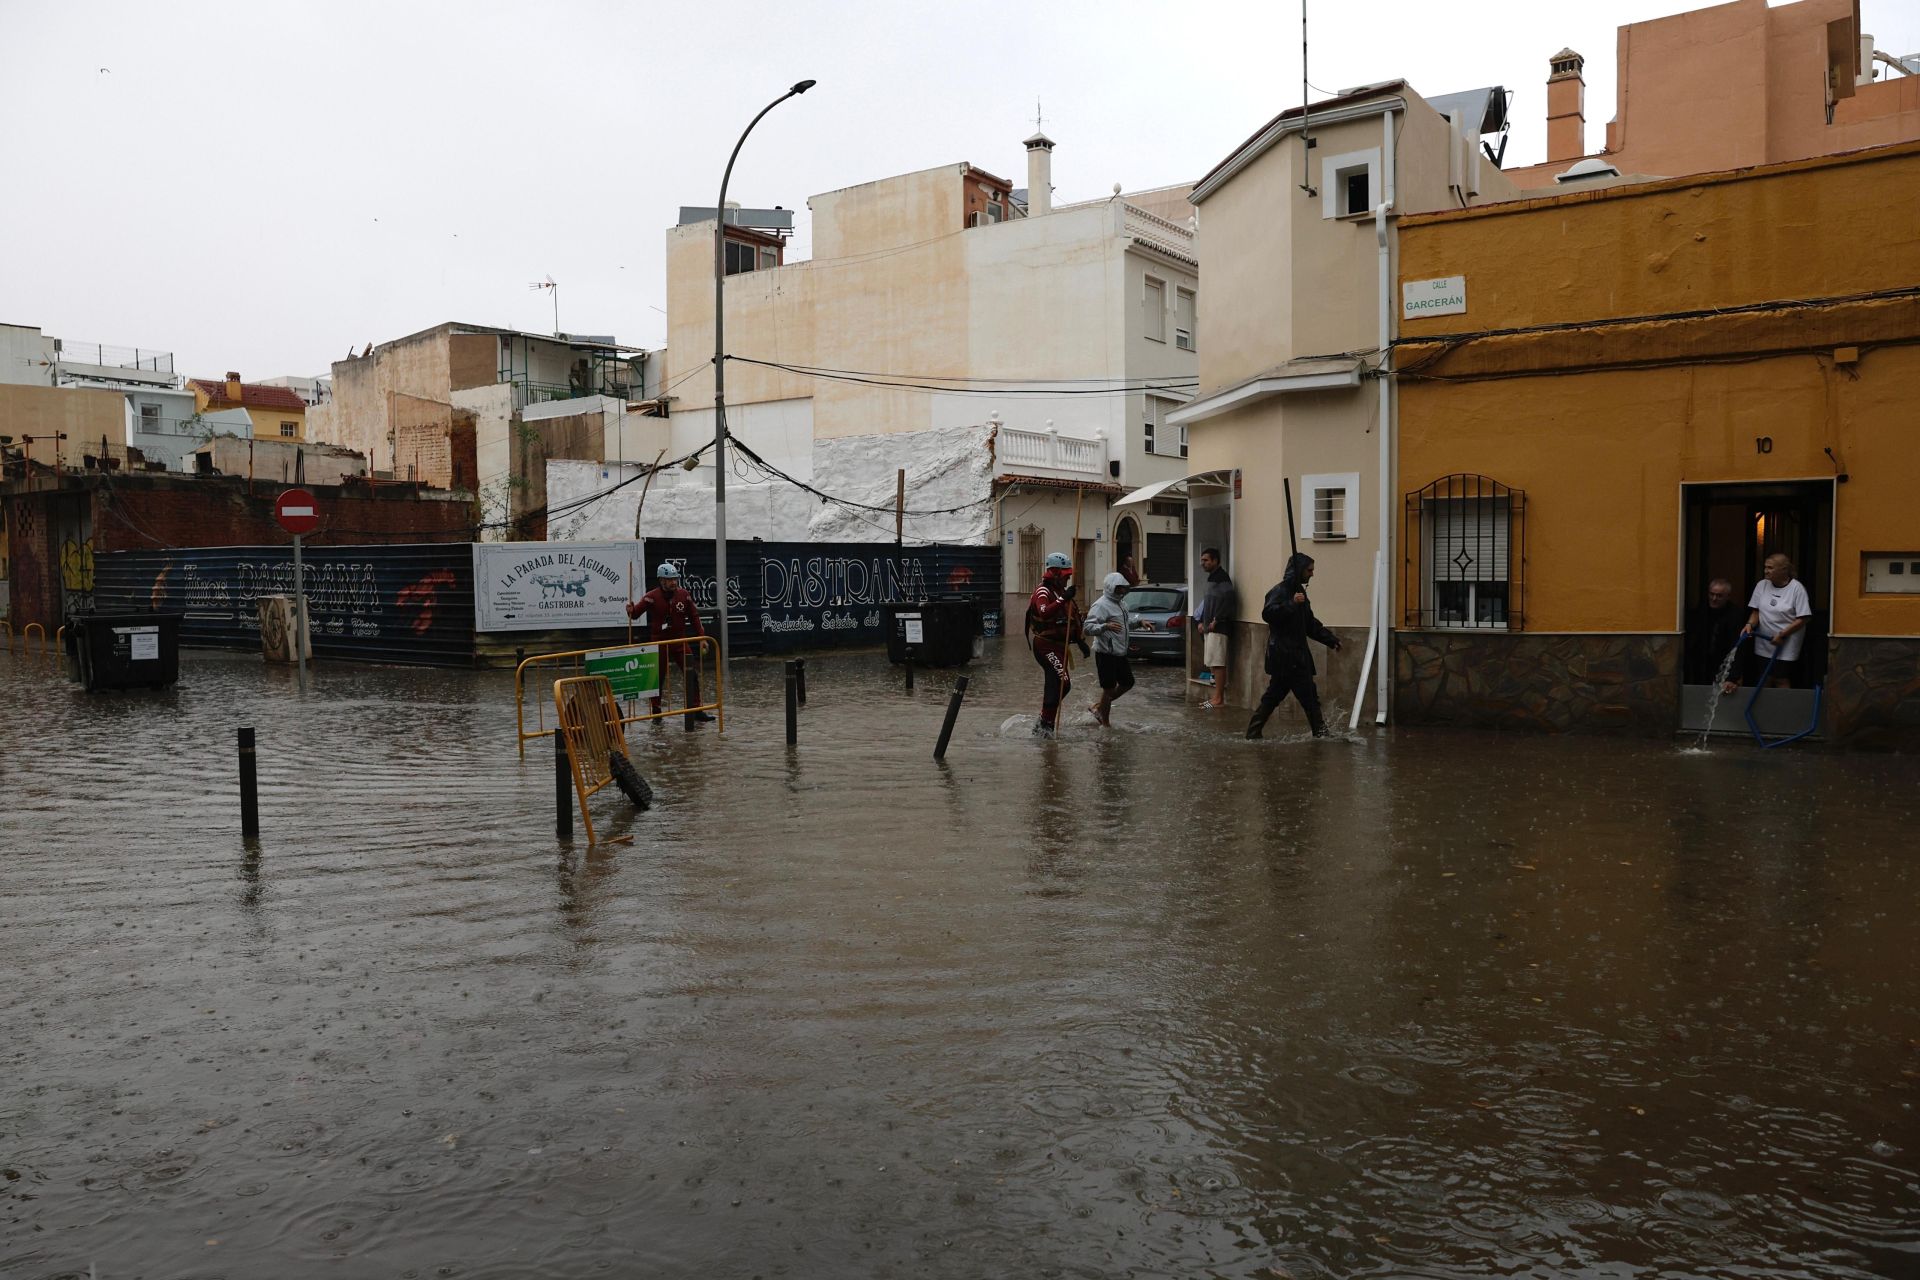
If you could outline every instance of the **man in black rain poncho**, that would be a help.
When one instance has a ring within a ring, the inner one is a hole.
[[[1294,695],[1307,717],[1315,737],[1330,736],[1322,714],[1315,679],[1315,667],[1306,642],[1310,638],[1335,651],[1341,642],[1315,618],[1305,589],[1314,572],[1314,559],[1296,551],[1289,559],[1283,580],[1266,595],[1261,616],[1270,631],[1264,667],[1271,679],[1248,724],[1246,738],[1260,739],[1265,722],[1289,692]]]

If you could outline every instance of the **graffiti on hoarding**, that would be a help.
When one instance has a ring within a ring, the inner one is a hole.
[[[387,547],[315,548],[305,556],[304,575],[309,633],[316,653],[353,654],[410,662],[470,661],[472,656],[470,553],[465,545],[398,545]],[[112,553],[100,559],[98,593],[105,609],[183,609],[183,642],[258,649],[262,634],[261,598],[294,595],[290,552],[287,548],[246,547]]]

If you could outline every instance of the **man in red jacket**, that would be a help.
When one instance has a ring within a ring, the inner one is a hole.
[[[1046,556],[1042,581],[1030,599],[1025,628],[1034,655],[1044,672],[1043,707],[1034,731],[1036,736],[1053,736],[1059,705],[1069,692],[1071,679],[1066,646],[1075,633],[1073,600],[1077,590],[1071,583],[1073,572],[1070,559],[1063,553],[1055,552]],[[1078,642],[1084,654],[1088,648],[1082,638]]]
[[[705,635],[696,602],[691,594],[680,587],[680,572],[671,562],[662,562],[656,569],[658,586],[627,606],[629,619],[646,616],[650,640],[654,641]],[[663,649],[662,691],[668,668],[678,668],[684,676],[685,706],[697,706],[701,703],[698,661],[689,660],[689,652],[698,646],[672,645]],[[704,710],[689,714],[686,725],[690,731],[698,723],[714,719]],[[651,711],[657,715],[662,709],[662,699],[657,693],[651,700]]]

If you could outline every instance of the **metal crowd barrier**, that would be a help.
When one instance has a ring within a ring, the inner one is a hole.
[[[637,642],[631,646],[611,646],[534,655],[523,659],[515,668],[516,719],[519,755],[524,758],[526,741],[549,737],[555,730],[545,722],[545,699],[535,699],[535,728],[527,728],[525,692],[529,668],[539,677],[583,677],[587,655],[617,648],[653,648],[661,653],[661,697],[664,710],[657,713],[622,714],[617,717],[621,726],[648,720],[665,719],[705,711],[716,714],[718,732],[725,732],[724,683],[718,671],[718,645],[716,637],[706,635]],[[695,650],[686,658],[700,677],[700,687],[709,700],[690,706],[668,708],[675,665],[668,657],[675,648]]]

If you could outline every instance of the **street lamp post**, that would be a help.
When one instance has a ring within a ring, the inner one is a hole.
[[[715,587],[719,649],[717,674],[723,688],[729,673],[726,519],[725,404],[724,301],[726,197],[734,164],[748,136],[763,117],[782,102],[815,86],[816,80],[802,80],[761,110],[743,131],[730,156],[725,169],[716,208],[716,227],[714,239],[715,337],[714,371],[715,379],[714,405],[715,525]]]

